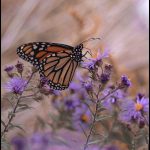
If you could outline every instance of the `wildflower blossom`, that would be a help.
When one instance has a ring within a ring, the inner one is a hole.
[[[80,89],[79,90],[83,89],[82,90],[85,89],[83,90],[90,91],[91,91],[93,87],[92,82],[89,78],[90,77],[84,76],[86,77],[81,76],[81,74],[77,73],[76,78],[77,76],[77,78],[80,82],[81,83],[77,85],[80,85]]]
[[[44,77],[41,77],[40,80],[40,85],[41,87],[45,85],[46,83],[47,85],[48,79]]]
[[[105,73],[102,73],[100,77],[100,79],[101,83],[105,84],[106,83],[109,81],[110,77],[110,75]]]
[[[143,124],[148,123],[148,122],[147,118],[148,120],[149,104],[149,99],[144,97],[140,98],[142,97],[137,96],[136,101],[131,100],[127,100],[122,103],[121,108],[121,112],[119,117],[121,121],[125,122],[130,123],[133,121],[135,122],[136,121],[140,126],[141,122]]]
[[[92,71],[93,70],[95,69],[95,61],[91,60],[91,61],[84,62],[83,61],[82,66]]]
[[[101,55],[100,49],[98,49],[98,53],[96,58],[90,58],[89,61],[85,62],[82,63],[83,67],[84,67],[90,70],[94,70],[96,66],[100,66],[101,64],[102,59],[107,58],[109,54],[109,51],[108,50],[104,50],[104,51]]]
[[[4,70],[5,71],[6,71],[9,77],[13,77],[12,70],[13,72],[14,66],[12,65],[7,66],[9,65],[7,65]]]
[[[87,90],[85,91],[91,91],[92,89],[92,83],[93,82],[89,81],[84,82],[86,81],[82,82],[82,86]]]
[[[15,66],[17,69],[18,73],[22,73],[23,71],[23,66],[24,68],[23,64],[24,63],[22,63],[18,61],[18,62]]]
[[[30,139],[29,138],[29,143],[32,150],[43,150],[41,149],[45,150],[48,149],[49,143],[49,139],[43,134],[35,133],[35,135],[34,133]]]
[[[22,136],[15,137],[11,140],[11,144],[15,147],[15,150],[43,150],[41,149],[46,150],[50,149],[49,148],[49,139],[46,135],[38,133],[33,134],[31,137],[20,137]]]
[[[80,90],[81,90],[82,86],[81,88],[81,84],[77,83],[72,81],[69,86],[69,88],[72,92],[76,92]]]
[[[75,112],[73,114],[73,125],[75,129],[81,131],[83,127],[83,129],[84,129],[88,128],[91,122],[91,116],[92,114],[91,113],[85,104],[82,104],[82,106],[76,108]]]
[[[121,86],[126,87],[130,87],[131,86],[131,82],[130,81],[126,75],[122,75],[121,80]]]
[[[7,91],[10,92],[17,94],[21,94],[24,90],[27,83],[27,81],[22,78],[18,77],[13,77],[15,78],[11,78],[4,86]]]
[[[11,72],[14,68],[14,66],[12,65],[8,65],[10,66],[6,66],[4,70],[4,71],[9,72]]]
[[[76,107],[80,105],[81,102],[80,101],[77,95],[73,95],[69,97],[64,100],[64,105],[66,110],[72,110],[70,111],[75,110]]]
[[[125,93],[123,91],[119,90],[117,90],[117,91],[109,95],[102,103],[103,107],[105,107],[107,110],[112,111],[114,110],[114,107],[119,105],[120,103],[120,101],[121,103],[125,95]],[[109,88],[105,89],[103,92],[103,96],[106,96],[110,91],[111,93],[111,89]]]
[[[98,49],[98,53],[96,59],[95,58],[95,62],[99,67],[98,63],[103,59],[108,57],[109,56],[109,52],[108,49],[105,49],[103,53],[100,52],[100,49]]]
[[[15,150],[26,150],[26,146],[27,142],[25,138],[23,137],[15,137],[11,140],[11,144],[14,146]]]
[[[102,72],[101,76],[100,74],[100,79],[101,83],[105,84],[109,81],[112,69],[112,66],[109,64],[105,64],[104,69]]]

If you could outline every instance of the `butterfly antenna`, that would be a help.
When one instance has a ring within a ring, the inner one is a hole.
[[[97,40],[101,40],[101,38],[90,38],[80,43],[82,44],[89,41]]]

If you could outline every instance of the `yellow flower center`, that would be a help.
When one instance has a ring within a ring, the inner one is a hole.
[[[86,123],[89,121],[89,117],[85,114],[82,114],[81,118],[81,122],[82,121]]]
[[[136,103],[135,106],[136,111],[139,111],[143,109],[143,105],[139,103]]]

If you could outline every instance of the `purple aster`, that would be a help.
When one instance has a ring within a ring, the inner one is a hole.
[[[109,57],[109,55],[110,51],[108,49],[104,49],[104,52],[102,54],[101,51],[102,50],[98,49],[98,52],[96,60],[98,61],[105,58]]]
[[[11,78],[4,86],[7,91],[10,92],[17,94],[22,94],[22,93],[24,90],[27,83],[27,81],[22,78],[18,77],[13,77],[15,78]]]
[[[79,80],[81,84],[80,85],[80,89],[79,89],[81,92],[82,88],[86,90],[87,91],[91,91],[92,89],[92,82],[89,78],[85,76],[86,77],[82,77],[81,74],[77,73],[76,76],[78,80]],[[83,92],[84,92],[84,91],[83,90]]]
[[[132,121],[136,121],[139,125],[144,123],[148,124],[148,120],[146,119],[148,119],[149,107],[149,99],[144,97],[140,98],[138,95],[136,101],[131,100],[127,100],[123,102],[122,103],[121,108],[121,112],[119,117],[121,121],[128,123],[131,123]]]
[[[29,144],[31,148],[31,150],[44,150],[48,149],[49,144],[49,140],[44,134],[36,133],[37,134],[33,134],[31,138],[29,140]]]
[[[18,61],[16,65],[15,66],[17,69],[18,73],[20,73],[20,75],[23,71],[23,67],[24,67],[23,63],[22,63]]]
[[[80,84],[75,82],[71,82],[69,86],[69,89],[73,92],[78,91],[82,88]]]
[[[104,72],[105,72],[109,74],[111,73],[112,69],[112,65],[108,64],[105,64],[104,68]]]
[[[14,66],[12,65],[7,66],[9,65],[7,65],[4,70],[5,71],[6,71],[9,77],[13,77],[12,70],[13,72]]]
[[[101,83],[105,84],[109,81],[110,77],[110,74],[104,73],[102,73],[100,77],[100,79]]]
[[[108,145],[110,146],[106,146],[101,150],[119,150],[116,146],[112,145]]]
[[[91,122],[91,116],[92,118],[91,114],[92,115],[91,113],[85,104],[83,104],[79,107],[76,107],[76,109],[74,113],[73,114],[73,120],[72,118],[73,123],[73,127],[77,130],[82,131],[82,127],[84,129],[88,128]]]
[[[88,61],[84,62],[83,61],[82,66],[92,71],[93,70],[95,69],[95,63],[97,63],[93,60]]]
[[[130,81],[126,75],[122,75],[121,80],[121,86],[124,87],[130,87],[131,86],[131,82]]]
[[[11,144],[14,146],[15,150],[26,150],[26,146],[27,142],[25,138],[23,137],[15,137],[11,140]]]
[[[112,66],[109,64],[105,64],[103,72],[100,76],[100,79],[101,83],[105,84],[109,81],[112,69]]]
[[[125,93],[123,91],[119,90],[117,90],[117,91],[111,94],[105,99],[102,101],[103,108],[104,106],[107,110],[112,111],[113,111],[115,106],[118,106],[123,99],[124,99],[125,95]],[[111,89],[109,87],[107,90],[106,88],[103,92],[103,96],[106,96],[110,91],[111,93]]]
[[[45,77],[40,77],[40,85],[41,87],[45,85],[46,83],[47,85],[48,79]]]
[[[96,58],[90,58],[89,61],[85,62],[82,63],[83,67],[84,67],[90,70],[94,70],[97,64],[98,67],[99,66],[101,65],[101,62],[103,58],[107,58],[109,55],[109,51],[105,49],[103,53],[101,55],[100,49],[98,49],[98,53]]]
[[[7,65],[4,70],[4,71],[9,72],[11,72],[14,68],[14,66],[12,65]]]
[[[80,101],[77,95],[75,95],[77,94],[73,95],[70,97],[65,99],[64,101],[65,109],[67,110],[71,110],[69,111],[75,110],[76,107],[80,105],[81,102]]]
[[[92,82],[90,81],[85,81],[87,82],[83,81],[85,82],[82,81],[82,85],[86,90],[87,91],[92,91],[93,85],[92,87]]]

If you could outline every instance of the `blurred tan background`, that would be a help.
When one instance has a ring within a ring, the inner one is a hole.
[[[149,9],[148,4],[148,0],[58,0],[9,0],[2,0],[2,28],[1,32],[2,42],[2,70],[8,64],[15,64],[19,58],[16,54],[16,48],[22,44],[35,41],[45,41],[62,43],[74,46],[79,43],[91,37],[102,37],[101,41],[88,42],[86,47],[92,48],[93,52],[102,47],[107,48],[111,50],[111,60],[119,74],[124,73],[129,75],[135,88],[135,93],[141,91],[147,94],[149,86],[148,83],[149,79],[148,68],[149,64],[148,62],[149,46],[148,39],[149,41],[148,26],[149,19],[148,12]],[[44,116],[46,104],[43,106],[37,103],[33,106],[37,107],[37,112],[40,108]],[[18,122],[25,122],[29,117],[26,113],[27,118],[23,118]],[[2,83],[5,81],[5,75],[2,71]],[[35,115],[32,113],[33,116],[30,116],[30,119]]]
[[[2,61],[2,70],[4,65],[13,63],[17,61],[18,57],[16,54],[16,48],[21,44],[33,41],[44,41],[57,42],[67,44],[73,46],[90,37],[100,37],[103,39],[98,42],[89,42],[87,47],[93,46],[93,51],[102,46],[110,49],[115,62],[118,69],[126,68],[129,71],[133,72],[136,76],[141,84],[146,84],[148,80],[148,50],[149,46],[148,41],[149,36],[148,31],[148,4],[148,0],[127,0],[123,1],[117,0],[83,0],[85,1],[77,0],[58,0],[60,1],[52,0],[12,0],[2,0]],[[3,73],[2,78],[3,80]]]

